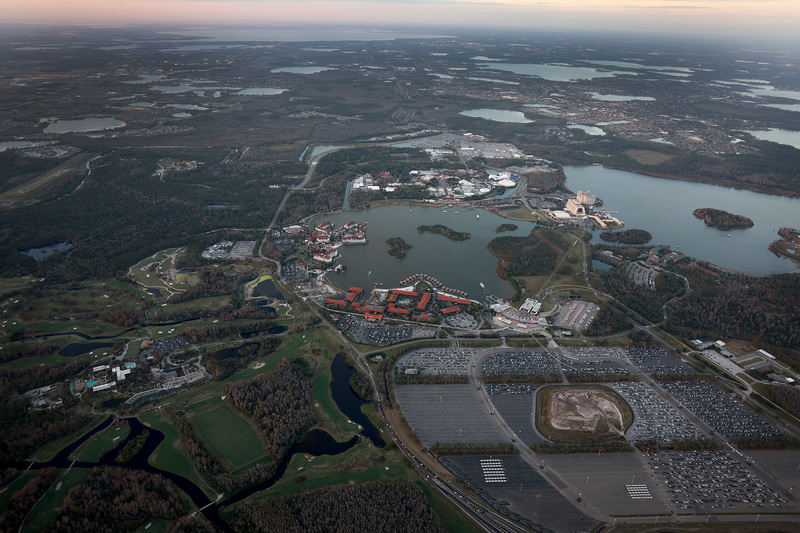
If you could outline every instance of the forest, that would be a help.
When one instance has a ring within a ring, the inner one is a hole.
[[[241,504],[236,511],[223,517],[234,531],[279,531],[283,533],[348,533],[356,531],[427,533],[445,533],[419,485],[406,481],[378,481],[365,483],[335,485],[292,496],[270,497],[260,500],[248,500]]]
[[[519,451],[511,442],[491,443],[444,443],[436,442],[431,447],[431,451],[437,455],[448,456],[458,456],[462,455],[473,456],[514,455],[518,455]]]
[[[464,241],[471,238],[471,234],[467,232],[459,232],[447,227],[443,225],[438,224],[433,226],[425,225],[421,225],[416,229],[420,233],[428,232],[438,234],[446,237],[454,241]]]
[[[188,511],[184,505],[176,487],[160,475],[117,467],[99,467],[82,483],[70,489],[65,497],[52,531],[68,533],[79,531],[90,533],[103,532],[134,531],[154,518],[179,518]]]
[[[273,370],[250,379],[231,383],[226,386],[226,391],[235,407],[257,422],[267,441],[267,452],[275,462],[282,457],[291,445],[297,441],[314,420],[311,396],[313,372],[305,361],[300,359],[291,362],[284,358]]]
[[[406,257],[407,251],[413,248],[413,246],[409,244],[403,239],[400,237],[390,237],[386,242],[390,247],[387,253],[392,256],[398,261],[402,261]]]
[[[499,258],[497,270],[502,277],[516,276],[531,276],[548,274],[555,270],[558,260],[568,247],[567,243],[559,233],[545,228],[536,228],[526,237],[501,236],[492,240],[487,246],[489,252]]]
[[[733,214],[722,210],[710,208],[700,208],[693,211],[693,216],[699,220],[703,220],[706,225],[720,230],[743,229],[751,228],[754,224],[751,219],[742,215]]]
[[[648,242],[652,239],[652,235],[645,230],[633,228],[619,231],[605,231],[600,234],[600,237],[604,240],[612,242],[617,242],[629,244],[643,244]]]

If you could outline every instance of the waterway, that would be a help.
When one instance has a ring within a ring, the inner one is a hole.
[[[618,71],[604,70],[600,70],[588,67],[578,67],[560,64],[535,64],[491,63],[481,63],[476,66],[482,69],[503,71],[510,72],[517,74],[537,77],[551,81],[568,82],[580,80],[588,80],[600,78],[614,77],[618,75],[635,75],[635,73]]]
[[[486,250],[486,245],[498,235],[493,229],[509,220],[482,209],[392,206],[316,217],[310,223],[315,224],[328,220],[339,226],[351,221],[367,222],[368,244],[342,246],[338,250],[342,257],[339,261],[348,267],[346,273],[329,273],[329,280],[341,287],[358,286],[370,291],[376,282],[382,282],[386,287],[396,286],[399,281],[413,274],[424,273],[431,275],[449,287],[466,291],[475,299],[482,295],[479,283],[483,282],[488,291],[502,297],[510,297],[514,292],[512,286],[496,274],[497,259]],[[471,233],[471,239],[457,242],[433,233],[418,233],[417,226],[441,224],[457,231]],[[391,237],[400,237],[413,246],[403,261],[397,261],[387,253],[389,248],[385,241]],[[515,221],[519,229],[501,234],[525,236],[535,227],[531,222]]]
[[[331,70],[337,70],[336,68],[321,66],[299,66],[295,67],[286,67],[273,69],[269,72],[276,73],[290,73],[306,75],[318,73]]]
[[[746,132],[761,140],[791,146],[800,150],[800,131],[796,131],[774,128],[767,130],[753,130]]]
[[[243,95],[262,96],[277,95],[282,93],[286,91],[286,89],[270,88],[265,87],[261,88],[252,88],[244,89],[232,94],[239,95]]]
[[[361,434],[368,438],[376,447],[383,448],[386,444],[377,428],[361,409],[363,405],[370,403],[359,398],[350,386],[350,378],[357,370],[348,366],[345,354],[339,353],[334,358],[331,368],[332,378],[330,383],[331,395],[339,410],[352,421],[362,426]]]
[[[59,242],[46,245],[41,247],[33,248],[22,251],[23,254],[31,256],[38,262],[55,253],[67,251],[73,248],[73,244],[69,242]]]
[[[76,133],[98,131],[119,128],[126,126],[125,122],[109,117],[103,118],[94,117],[74,120],[58,120],[50,124],[44,129],[44,133]]]
[[[59,353],[61,356],[68,357],[73,357],[82,355],[101,348],[109,348],[113,347],[113,343],[92,342],[94,343],[72,343],[63,348]]]
[[[461,115],[474,118],[480,118],[499,122],[514,123],[533,123],[534,121],[527,118],[523,113],[518,111],[500,110],[494,109],[483,108],[479,109],[472,109],[463,111],[459,113]]]
[[[755,275],[763,275],[798,271],[793,262],[776,256],[767,250],[769,243],[778,238],[777,231],[780,227],[800,227],[800,199],[795,199],[699,183],[659,178],[597,166],[569,167],[565,168],[568,186],[572,191],[589,190],[604,201],[604,211],[619,211],[613,214],[625,222],[627,228],[645,229],[653,235],[652,245],[667,244],[685,254],[703,260],[710,260],[718,266]],[[710,207],[749,217],[755,223],[751,229],[722,231],[707,226],[692,215],[693,209]]]

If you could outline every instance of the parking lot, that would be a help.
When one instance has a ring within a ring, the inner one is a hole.
[[[534,385],[526,384],[490,384],[485,386],[485,390],[490,396],[491,401],[499,414],[521,441],[527,444],[544,442],[544,438],[534,428],[534,391],[538,388]]]
[[[561,349],[565,359],[578,360],[591,360],[595,361],[608,360],[624,360],[625,353],[623,348],[615,347],[588,346],[586,347],[565,347]]]
[[[724,451],[697,451],[686,452],[649,453],[645,455],[651,469],[667,486],[668,496],[678,508],[704,512],[719,512],[732,509],[741,509],[764,508],[764,512],[781,510],[787,503],[787,499],[773,490],[756,476],[745,465]]]
[[[506,441],[498,431],[483,405],[479,400],[474,387],[470,385],[397,385],[396,390],[397,398],[405,418],[424,446],[429,447],[438,442],[445,443],[497,443]]]
[[[710,382],[664,382],[661,386],[715,430],[726,437],[731,438],[762,436],[779,436],[784,434],[756,413]]]
[[[651,374],[686,374],[695,373],[695,371],[677,357],[671,354],[662,347],[630,347],[626,349],[627,355],[635,366],[644,372]]]
[[[491,355],[484,360],[481,366],[481,374],[517,374],[530,375],[534,374],[551,375],[558,374],[558,362],[553,357],[543,350],[538,351],[525,351],[503,352],[495,353]]]
[[[579,377],[583,375],[596,375],[600,376],[611,375],[625,375],[629,374],[629,369],[623,363],[616,361],[580,361],[573,360],[566,361],[561,365],[569,381],[570,376],[575,377]]]
[[[448,316],[445,320],[449,325],[456,327],[467,329],[477,329],[480,323],[471,315],[467,313],[462,312],[452,316]]]
[[[667,443],[684,441],[707,436],[697,426],[690,421],[677,409],[659,395],[648,386],[640,382],[619,382],[611,385],[626,401],[634,411],[634,422],[626,434],[629,441],[633,443],[654,440],[660,443]]]
[[[435,331],[430,328],[410,325],[390,325],[382,323],[372,323],[362,318],[358,318],[351,315],[344,315],[336,326],[348,335],[353,341],[364,344],[382,347],[415,338],[423,338],[435,336]]]
[[[395,372],[400,375],[408,369],[416,369],[417,373],[426,375],[449,374],[466,375],[468,371],[468,363],[477,350],[465,348],[447,348],[443,349],[423,349],[408,353],[399,359],[395,365]]]
[[[591,302],[573,301],[564,305],[555,319],[554,323],[556,327],[578,331],[581,331],[590,324],[599,311],[599,307]]]

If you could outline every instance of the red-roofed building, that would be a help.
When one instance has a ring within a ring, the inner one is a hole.
[[[387,309],[387,313],[392,313],[405,315],[409,315],[410,311],[406,309],[398,308],[391,306],[390,305]]]
[[[395,294],[402,296],[414,297],[415,299],[418,295],[418,293],[413,291],[397,290],[393,290],[392,293]]]
[[[441,310],[442,314],[449,314],[461,311],[460,307],[456,306],[451,306],[453,307],[448,307]]]
[[[394,294],[391,294],[387,300],[390,303],[394,303],[398,299],[398,295],[393,293]]]
[[[416,306],[416,310],[421,311],[425,309],[429,302],[433,294],[425,292],[427,293],[423,293],[421,298],[419,302],[418,302]]]
[[[440,301],[457,304],[462,305],[470,305],[471,301],[466,299],[460,298],[456,298],[443,295],[438,295],[436,300]]]
[[[364,316],[369,321],[380,321],[383,319],[383,315],[378,313],[374,313],[366,312]]]
[[[348,289],[350,293],[351,292],[362,293],[363,291],[364,290],[358,287],[351,287]]]
[[[326,304],[324,305],[332,305],[336,306],[347,307],[348,303],[344,301],[335,299],[326,299],[324,303]]]

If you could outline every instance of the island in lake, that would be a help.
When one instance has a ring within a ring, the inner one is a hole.
[[[403,239],[400,237],[394,237],[387,239],[387,243],[391,248],[387,252],[394,257],[399,261],[401,261],[406,257],[407,251],[413,248],[413,246],[409,244]]]
[[[645,230],[639,229],[629,229],[621,231],[605,231],[600,234],[600,237],[604,240],[612,242],[617,242],[629,244],[644,244],[648,242],[652,239],[652,235]]]
[[[714,228],[723,230],[740,229],[747,229],[753,227],[753,221],[747,217],[730,213],[723,210],[708,208],[701,208],[693,211],[694,217],[704,221],[706,225]]]
[[[419,233],[429,232],[442,235],[454,241],[464,241],[471,238],[471,234],[467,232],[459,232],[447,227],[443,225],[438,224],[433,226],[423,225],[418,227],[417,229]]]
[[[497,233],[510,231],[514,231],[518,229],[518,225],[510,223],[505,223],[496,227],[494,231]]]
[[[783,227],[778,230],[778,233],[781,238],[773,242],[769,246],[769,250],[779,256],[788,257],[800,266],[800,230]]]

